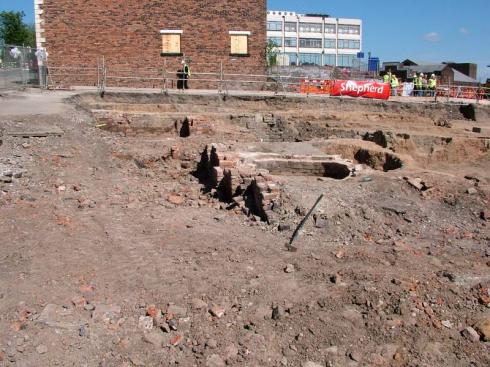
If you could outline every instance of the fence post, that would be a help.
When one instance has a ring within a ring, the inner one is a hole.
[[[223,62],[221,59],[220,64],[219,77],[218,90],[218,94],[221,95],[223,91]]]
[[[165,57],[164,61],[163,72],[162,70],[163,76],[163,88],[162,93],[165,93],[163,94],[168,95],[167,75],[167,60]]]

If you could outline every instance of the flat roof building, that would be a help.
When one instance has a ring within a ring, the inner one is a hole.
[[[267,11],[267,41],[275,43],[279,54],[279,63],[289,65],[313,65],[326,66],[353,67],[358,54],[362,49],[362,20],[357,19],[334,18],[324,14],[298,14],[288,11]]]
[[[49,67],[64,66],[96,65],[98,57],[104,56],[107,67],[121,66],[129,70],[148,68],[161,68],[166,58],[170,70],[177,70],[183,57],[191,60],[191,64],[208,65],[210,70],[219,70],[220,61],[223,61],[225,70],[245,73],[264,74],[266,67],[265,45],[266,41],[266,0],[245,0],[239,1],[211,0],[35,0],[36,28],[38,47],[45,48],[48,54],[48,63]]]

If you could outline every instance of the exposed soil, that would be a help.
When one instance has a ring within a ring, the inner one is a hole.
[[[466,119],[459,106],[453,105],[323,99],[248,97],[222,99],[210,96],[123,94],[106,94],[103,100],[94,94],[78,94],[62,102],[56,93],[46,93],[43,113],[21,113],[31,94],[0,99],[0,224],[0,365],[11,366],[388,366],[490,366],[490,107],[476,106],[475,121]],[[285,248],[295,229],[321,194],[326,195],[295,241],[296,253]],[[222,182],[212,182],[209,170],[218,171],[224,166]],[[2,105],[9,103],[8,114],[1,112]],[[29,133],[49,136],[28,138]]]

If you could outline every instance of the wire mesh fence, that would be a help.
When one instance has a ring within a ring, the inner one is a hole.
[[[17,89],[29,86],[39,85],[39,71],[38,58],[35,48],[10,45],[0,45],[0,89]]]

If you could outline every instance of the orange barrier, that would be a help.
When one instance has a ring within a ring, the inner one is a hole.
[[[300,87],[300,93],[307,94],[331,94],[332,87],[334,82],[330,80],[308,80],[306,79],[301,82]]]
[[[447,88],[438,89],[437,95],[441,97],[459,98],[466,99],[474,99],[478,98],[482,99],[485,94],[485,91],[478,90],[473,87],[452,86]]]

